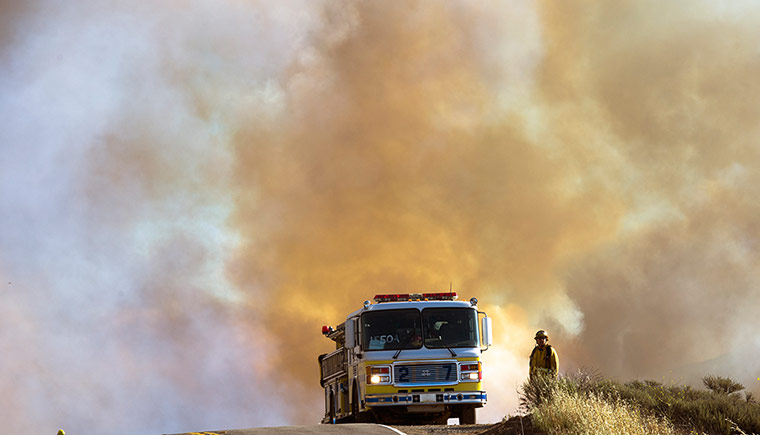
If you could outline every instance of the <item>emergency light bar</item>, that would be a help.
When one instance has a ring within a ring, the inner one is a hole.
[[[434,300],[445,301],[452,301],[457,299],[457,292],[445,292],[443,293],[423,293],[401,294],[387,294],[375,295],[374,300],[376,303],[405,301],[425,300],[430,301]]]

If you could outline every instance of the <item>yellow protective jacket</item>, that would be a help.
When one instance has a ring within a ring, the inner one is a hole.
[[[555,378],[558,374],[559,360],[556,350],[549,345],[547,345],[541,350],[537,345],[533,350],[530,357],[530,378],[534,377],[538,373],[551,373]]]

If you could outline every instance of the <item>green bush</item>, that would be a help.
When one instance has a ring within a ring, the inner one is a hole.
[[[718,376],[714,376],[710,375],[702,378],[703,384],[710,390],[717,393],[722,394],[731,394],[743,390],[744,386],[738,383],[731,379]]]

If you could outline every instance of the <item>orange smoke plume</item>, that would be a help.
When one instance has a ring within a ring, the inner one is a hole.
[[[19,374],[0,383],[13,402],[0,407],[8,431],[42,433],[61,426],[69,431],[115,433],[112,422],[121,422],[124,434],[317,422],[323,413],[316,356],[331,349],[318,327],[338,323],[376,293],[456,290],[464,299],[475,295],[494,320],[496,345],[483,356],[490,402],[479,418],[493,422],[514,409],[536,329],[548,329],[564,371],[586,366],[620,378],[668,376],[689,383],[708,372],[736,378],[751,388],[760,344],[750,333],[758,328],[758,250],[759,114],[758,7],[744,3],[624,1],[612,5],[596,2],[375,2],[182,2],[104,5],[86,0],[64,7],[48,0],[33,0],[22,6],[0,5],[0,109],[0,229],[0,269],[6,302],[0,309],[0,346],[13,356],[0,362],[5,372]]]

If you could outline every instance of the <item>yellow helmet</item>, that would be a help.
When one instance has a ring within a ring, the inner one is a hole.
[[[549,339],[547,338],[549,338],[545,330],[538,330],[535,335],[534,339],[543,338]]]

